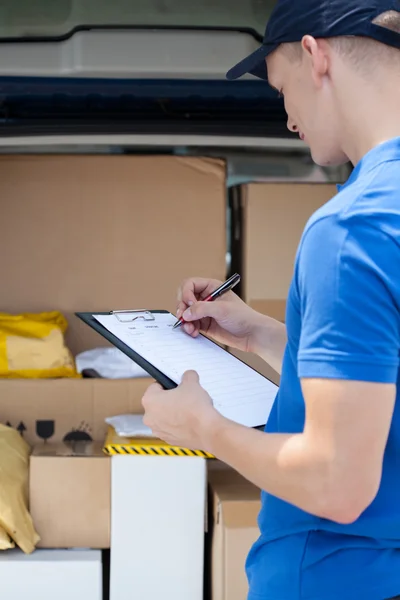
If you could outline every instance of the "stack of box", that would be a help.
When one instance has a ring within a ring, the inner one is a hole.
[[[176,309],[176,290],[184,278],[194,275],[224,279],[226,275],[226,200],[225,165],[222,161],[197,158],[122,156],[43,156],[1,156],[0,173],[2,184],[2,235],[0,239],[2,295],[0,311],[15,313],[60,310],[70,321],[66,341],[73,354],[106,344],[104,340],[73,315],[77,311],[104,311],[120,309]],[[104,443],[106,432],[105,418],[118,414],[142,413],[141,400],[150,378],[115,381],[98,379],[84,380],[0,380],[0,420],[18,429],[34,450],[31,459],[30,503],[34,521],[41,539],[40,548],[108,548],[113,538],[115,559],[112,576],[111,600],[130,597],[163,566],[160,561],[170,558],[155,584],[159,595],[177,600],[176,583],[182,575],[179,565],[189,564],[191,553],[196,564],[180,585],[181,598],[201,599],[203,583],[202,578],[206,478],[204,459],[177,459],[165,457],[130,457],[107,458],[95,442]],[[54,551],[21,559],[19,555],[7,555],[13,564],[13,577],[21,577],[35,598],[37,582],[29,565],[69,562],[69,557]],[[179,495],[185,499],[185,515],[175,541],[176,550],[187,535],[184,555],[173,560],[166,547],[171,529],[162,531],[175,504],[175,524],[179,526]],[[139,524],[152,524],[148,517],[153,488],[156,481],[164,481],[165,499],[160,488],[152,499],[157,503],[158,533]],[[54,569],[61,579],[49,579],[52,596],[61,597],[59,590],[69,569]],[[85,589],[85,600],[98,600],[98,590],[92,577],[92,590]],[[74,554],[74,562],[81,561],[82,571],[90,571],[87,555]],[[112,514],[110,476],[120,490],[112,493],[119,520]],[[129,480],[132,487],[126,497],[122,482]],[[135,560],[129,557],[131,548],[136,548]],[[139,551],[147,540],[146,554]],[[173,481],[181,473],[180,483]]]

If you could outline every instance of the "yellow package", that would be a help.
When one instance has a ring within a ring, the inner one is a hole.
[[[15,548],[15,544],[11,541],[9,536],[7,534],[4,529],[0,527],[0,551],[2,550],[6,550],[10,549]]]
[[[34,528],[33,522],[28,510],[28,488],[30,448],[17,431],[4,425],[0,425],[0,528],[26,553],[32,553],[40,539]]]
[[[56,311],[47,313],[12,315],[5,313],[0,313],[0,378],[49,378],[80,377],[76,370],[73,358],[64,341],[64,334],[67,328],[67,321],[61,313]]]

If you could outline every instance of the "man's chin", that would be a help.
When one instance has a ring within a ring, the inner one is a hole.
[[[336,167],[344,165],[348,163],[349,161],[348,157],[341,152],[335,152],[319,151],[315,149],[310,148],[311,155],[314,163],[321,167]]]

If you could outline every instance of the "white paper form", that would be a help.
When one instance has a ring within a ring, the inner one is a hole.
[[[172,330],[176,317],[169,313],[156,313],[154,321],[137,320],[123,323],[114,315],[92,315],[96,320],[124,343],[178,385],[187,370],[195,370],[199,375],[201,385],[209,394],[213,401],[214,406],[223,416],[248,427],[256,427],[266,423],[278,389],[276,385],[203,336],[192,338],[181,329]]]

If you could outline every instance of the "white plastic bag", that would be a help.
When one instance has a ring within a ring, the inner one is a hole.
[[[149,438],[155,438],[152,432],[152,430],[143,423],[143,417],[140,415],[125,414],[127,415],[121,415],[105,419],[106,423],[113,426],[118,436],[124,437]]]
[[[109,379],[121,379],[149,377],[148,373],[117,348],[98,348],[86,351],[76,356],[76,367],[79,373],[86,369],[94,369],[101,377]]]

